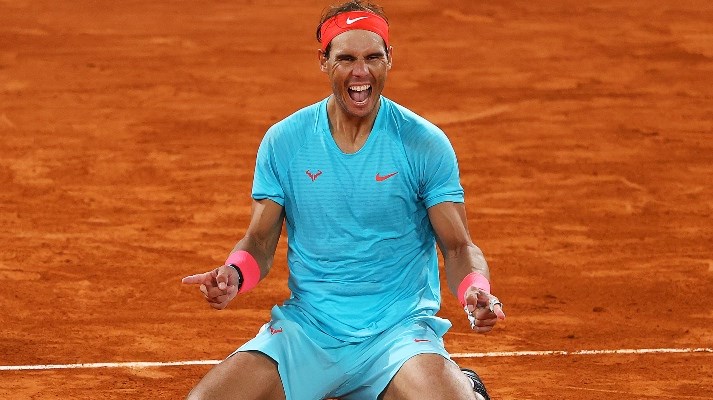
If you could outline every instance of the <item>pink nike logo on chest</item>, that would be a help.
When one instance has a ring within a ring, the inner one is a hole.
[[[398,172],[394,172],[386,175],[380,175],[378,172],[375,177],[376,181],[381,182],[386,180],[392,177],[397,174],[398,174]]]

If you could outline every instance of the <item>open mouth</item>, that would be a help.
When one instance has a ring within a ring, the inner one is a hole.
[[[356,85],[348,87],[348,92],[351,99],[357,103],[364,103],[369,97],[371,95],[372,89],[371,85],[366,84],[364,85]]]

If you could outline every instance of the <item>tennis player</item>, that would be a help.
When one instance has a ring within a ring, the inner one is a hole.
[[[331,83],[332,93],[328,98],[300,110],[269,128],[258,150],[252,192],[253,204],[250,225],[223,265],[211,271],[183,278],[184,283],[198,285],[211,307],[223,310],[236,295],[252,290],[269,272],[284,222],[288,237],[289,299],[272,309],[271,319],[257,335],[206,374],[187,397],[191,399],[273,399],[310,400],[327,398],[354,399],[468,399],[487,398],[484,388],[477,395],[473,383],[482,385],[476,375],[465,374],[450,358],[442,338],[452,323],[436,316],[441,304],[437,247],[442,251],[448,286],[464,307],[476,333],[490,332],[498,320],[505,318],[500,301],[490,293],[489,269],[481,250],[470,240],[456,154],[445,134],[438,127],[382,95],[393,58],[387,19],[379,6],[354,0],[325,11],[317,30],[319,65]]]

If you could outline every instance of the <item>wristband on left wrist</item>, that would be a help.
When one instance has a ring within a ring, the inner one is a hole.
[[[490,284],[487,278],[481,274],[477,272],[471,272],[470,274],[466,275],[459,285],[458,288],[458,299],[464,307],[466,304],[465,295],[468,288],[474,286],[484,291],[489,294],[490,292]]]

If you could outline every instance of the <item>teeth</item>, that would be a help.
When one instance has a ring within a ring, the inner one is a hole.
[[[350,90],[359,92],[364,91],[370,88],[370,85],[362,85],[358,86],[350,86],[349,88]]]

